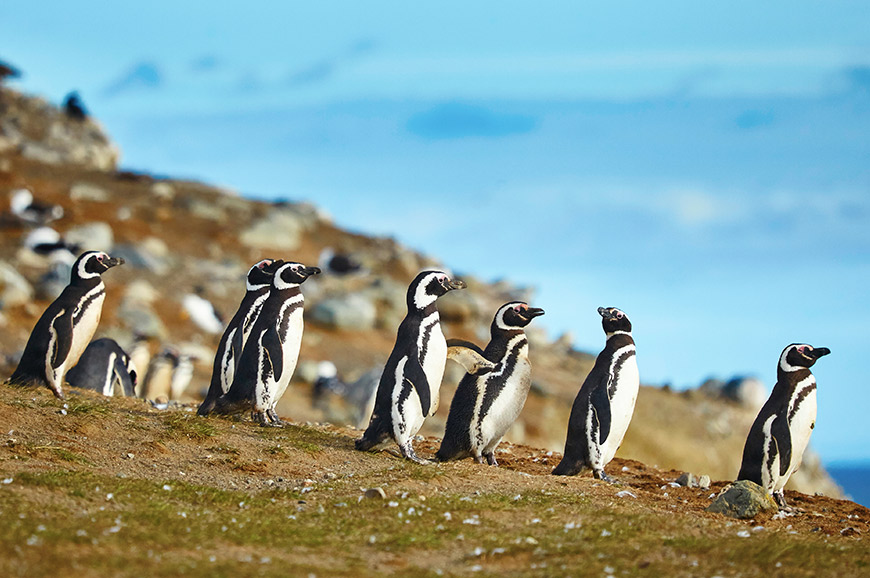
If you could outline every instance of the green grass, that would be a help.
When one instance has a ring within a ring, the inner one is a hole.
[[[208,420],[205,420],[193,415],[182,412],[174,412],[168,412],[162,416],[162,420],[164,427],[164,436],[170,439],[187,439],[195,441],[203,441],[215,436],[217,432],[216,426]]]
[[[603,575],[608,567],[615,575],[652,576],[670,575],[775,576],[860,575],[870,562],[870,555],[861,541],[828,541],[764,530],[742,539],[736,534],[744,525],[729,527],[706,518],[667,517],[655,512],[627,513],[572,491],[462,494],[429,491],[405,492],[391,485],[386,500],[362,499],[354,481],[315,485],[305,495],[284,487],[256,493],[226,490],[174,480],[131,479],[58,469],[36,473],[20,472],[0,492],[0,575],[44,575],[80,565],[99,575],[210,576],[233,575],[372,575],[372,559],[392,561],[399,575],[433,575],[437,569],[461,575],[480,565],[483,575],[501,574],[504,567],[521,576]],[[402,477],[414,467],[389,470],[383,472]],[[419,569],[413,563],[419,554],[424,554]]]

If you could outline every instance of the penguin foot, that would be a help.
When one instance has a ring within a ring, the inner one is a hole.
[[[794,509],[788,506],[784,496],[784,490],[774,491],[772,495],[774,500],[781,510],[793,513]]]
[[[277,427],[283,427],[287,425],[277,414],[274,409],[266,409],[266,414],[270,421]]]
[[[607,482],[611,484],[619,483],[614,479],[607,475],[603,470],[593,471],[593,478],[601,480]]]
[[[498,463],[494,455],[494,453],[489,453],[482,456],[486,458],[487,463],[491,466],[498,466]]]
[[[474,458],[475,462],[479,464],[484,464],[484,457],[481,455],[475,455]]]
[[[430,463],[428,460],[418,457],[411,446],[410,441],[406,444],[399,447],[404,458],[415,462],[422,465],[425,465]]]
[[[283,422],[279,423],[275,423],[270,420],[268,416],[266,411],[253,411],[252,414],[252,419],[262,427],[283,427]]]

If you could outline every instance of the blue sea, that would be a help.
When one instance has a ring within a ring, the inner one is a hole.
[[[841,462],[828,465],[826,469],[852,500],[866,507],[870,507],[870,463],[864,462],[857,463]]]

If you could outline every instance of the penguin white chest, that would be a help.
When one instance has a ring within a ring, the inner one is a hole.
[[[611,369],[612,380],[609,387],[611,416],[611,425],[608,437],[602,446],[602,454],[606,464],[612,459],[620,446],[631,421],[639,389],[639,374],[636,359],[634,345],[627,345],[616,352],[613,357],[614,363]]]
[[[797,386],[789,404],[789,427],[792,443],[792,452],[787,478],[798,469],[801,464],[803,454],[808,444],[815,423],[817,412],[817,405],[815,379],[811,375]]]
[[[73,367],[77,362],[94,335],[99,324],[103,304],[105,297],[104,285],[101,283],[92,289],[81,299],[73,312],[73,327],[69,354],[64,364],[65,369]]]
[[[277,384],[277,391],[276,399],[280,398],[286,389],[296,367],[300,350],[303,331],[303,311],[301,306],[292,310],[282,324],[287,333],[281,334],[279,325],[279,334],[282,339],[282,356],[283,360],[281,378]]]
[[[434,415],[440,404],[440,387],[444,372],[447,356],[447,349],[446,340],[441,329],[439,316],[437,312],[424,319],[422,324],[418,341],[418,348],[423,369],[429,384],[430,394],[430,409],[426,416]]]
[[[488,410],[483,410],[483,415],[479,415],[479,435],[478,440],[472,439],[472,444],[479,440],[482,444],[481,449],[488,450],[493,448],[519,416],[527,398],[531,381],[531,366],[526,355],[527,347],[525,346],[513,367],[497,369],[495,373],[500,371],[504,373],[490,376],[487,381],[500,380],[499,390]],[[480,392],[478,405],[480,409],[487,394],[485,390]]]

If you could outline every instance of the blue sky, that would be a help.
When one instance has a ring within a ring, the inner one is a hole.
[[[870,458],[870,430],[862,425],[870,372],[863,362],[870,308],[865,299],[870,270],[870,12],[865,2],[638,2],[585,5],[572,2],[310,3],[51,2],[6,0],[0,7],[0,56],[21,67],[27,75],[17,86],[57,102],[74,87],[122,148],[125,167],[208,180],[260,198],[310,199],[331,212],[339,224],[364,232],[393,235],[459,271],[534,286],[550,333],[572,332],[580,349],[598,351],[603,341],[595,309],[602,305],[620,306],[634,321],[642,380],[693,386],[708,376],[758,375],[772,386],[779,351],[790,342],[803,341],[834,350],[818,365],[820,415],[812,442],[828,460]]]

